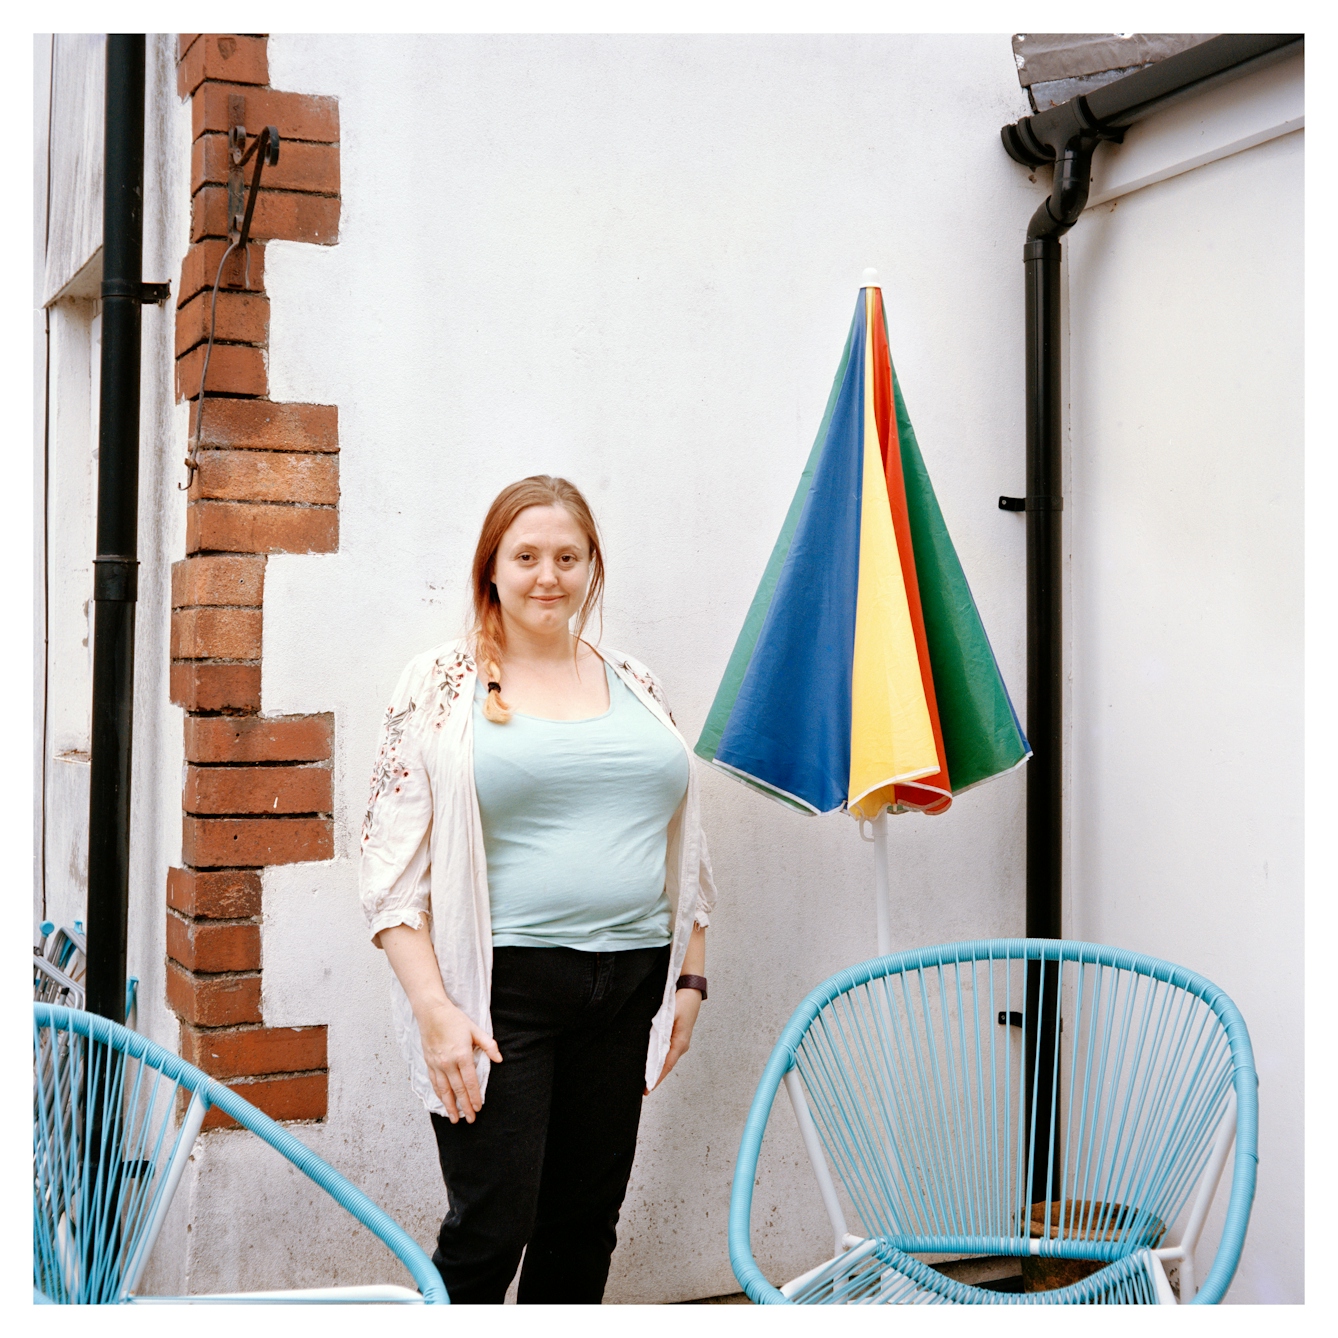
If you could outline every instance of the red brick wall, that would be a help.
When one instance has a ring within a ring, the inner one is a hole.
[[[250,137],[272,124],[280,134],[279,164],[264,170],[246,257],[234,250],[220,284],[197,463],[188,494],[187,557],[173,566],[170,697],[186,709],[182,868],[170,870],[167,891],[167,997],[181,1024],[181,1054],[278,1119],[320,1119],[327,1113],[326,1027],[266,1027],[261,1002],[261,867],[333,857],[332,716],[267,717],[261,714],[264,578],[268,553],[334,552],[338,545],[339,453],[336,406],[272,403],[268,398],[269,299],[265,291],[265,241],[276,238],[326,245],[337,243],[340,212],[338,101],[270,89],[265,35],[184,33],[179,40],[178,88],[193,110],[191,244],[182,266],[176,321],[177,395],[191,401],[190,432],[195,437],[213,281],[227,246],[228,129],[238,114]],[[214,1112],[205,1126],[231,1123]]]

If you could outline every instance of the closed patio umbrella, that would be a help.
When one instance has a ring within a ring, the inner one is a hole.
[[[794,809],[811,815],[840,809],[874,824],[880,953],[890,951],[885,813],[944,813],[958,793],[1020,765],[1031,755],[941,513],[891,363],[881,289],[866,275],[821,426],[695,750],[711,764]]]

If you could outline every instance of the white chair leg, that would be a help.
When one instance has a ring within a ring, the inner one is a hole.
[[[1192,1300],[1197,1290],[1195,1271],[1195,1252],[1233,1144],[1236,1127],[1236,1104],[1234,1090],[1230,1095],[1228,1107],[1200,1181],[1197,1194],[1179,1244],[1156,1252],[1162,1261],[1179,1261],[1179,1291],[1182,1304]]]
[[[1148,1259],[1148,1267],[1152,1277],[1157,1298],[1158,1304],[1176,1306],[1178,1303],[1165,1271],[1162,1261],[1156,1254],[1149,1252]]]
[[[846,1247],[848,1231],[835,1186],[826,1163],[820,1139],[807,1104],[798,1072],[793,1068],[785,1075],[784,1083],[791,1102],[804,1146],[809,1157],[826,1211],[834,1234],[835,1254],[839,1256]]]
[[[166,1216],[209,1107],[197,1092],[192,1096],[172,1158],[166,1170],[153,1211],[153,1217],[141,1240],[137,1253],[127,1269],[124,1295],[131,1296],[138,1285]]]

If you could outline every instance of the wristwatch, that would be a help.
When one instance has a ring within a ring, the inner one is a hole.
[[[707,981],[705,977],[694,975],[685,974],[678,977],[675,989],[694,989],[699,991],[703,1002],[707,1000]]]

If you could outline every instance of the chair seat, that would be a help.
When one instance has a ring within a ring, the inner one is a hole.
[[[1143,1248],[1104,1267],[1090,1277],[1066,1287],[1029,1293],[1000,1292],[955,1281],[880,1237],[870,1238],[822,1267],[786,1297],[791,1303],[814,1305],[870,1305],[893,1304],[970,1305],[1158,1304],[1151,1251]]]

